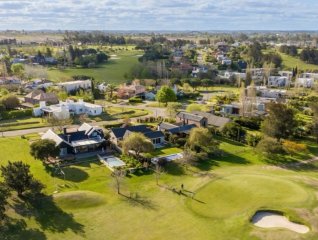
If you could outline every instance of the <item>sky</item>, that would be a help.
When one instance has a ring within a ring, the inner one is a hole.
[[[120,0],[0,0],[0,30],[79,30],[175,30],[188,30],[193,31],[218,30],[318,30],[318,0],[235,0]]]

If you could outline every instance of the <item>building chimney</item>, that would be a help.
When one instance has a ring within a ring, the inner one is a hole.
[[[68,134],[67,133],[67,128],[65,127],[64,126],[63,131],[64,135]]]
[[[71,135],[67,135],[67,139],[70,144],[70,139]]]

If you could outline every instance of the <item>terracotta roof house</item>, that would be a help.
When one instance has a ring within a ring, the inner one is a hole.
[[[197,115],[191,113],[183,112],[179,112],[176,116],[176,122],[178,123],[182,123],[183,125],[194,124],[198,127],[207,127],[208,125],[208,120],[206,117]]]
[[[133,97],[137,95],[139,95],[144,94],[146,90],[145,86],[141,85],[140,85],[138,81],[134,81],[133,84],[129,85],[123,84],[125,85],[120,86],[118,90],[117,89],[117,94],[119,98],[126,99]]]
[[[25,96],[24,99],[25,102],[28,103],[34,104],[38,104],[41,102],[45,102],[49,104],[56,104],[59,102],[58,98],[55,93],[46,93],[41,90],[35,90]]]

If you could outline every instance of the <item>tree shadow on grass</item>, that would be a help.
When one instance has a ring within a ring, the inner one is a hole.
[[[232,153],[226,152],[224,151],[222,154],[216,157],[215,156],[215,161],[222,162],[224,162],[236,164],[247,164],[251,163],[245,158],[239,156]]]
[[[84,235],[83,225],[79,223],[74,220],[73,215],[63,211],[54,201],[53,197],[41,194],[31,197],[29,196],[24,197],[24,201],[20,200],[16,200],[14,205],[14,209],[22,216],[30,218],[34,218],[36,222],[40,225],[41,229],[46,230],[53,232],[57,232],[62,233],[66,231],[70,230],[77,234]],[[28,211],[18,211],[18,209],[22,209],[24,208],[28,209]]]
[[[27,226],[26,222],[22,219],[12,219],[7,217],[0,226],[0,239],[11,240],[23,239],[24,240],[35,240],[33,239],[40,240],[46,240],[47,238],[44,233],[37,229],[31,228],[27,228]]]
[[[138,194],[128,196],[124,194],[119,194],[124,197],[124,201],[126,201],[129,205],[137,207],[141,207],[145,209],[152,210],[156,210],[158,208],[156,204],[152,203],[154,202],[149,199],[144,197],[143,197],[136,195]]]
[[[174,161],[171,161],[169,162],[165,165],[164,170],[165,170],[167,174],[175,175],[176,176],[180,176],[185,174],[185,171],[182,165]]]
[[[46,166],[45,168],[48,173],[53,177],[56,177],[60,179],[64,179],[68,181],[75,182],[81,182],[87,179],[88,179],[89,175],[84,171],[76,167],[72,166],[62,167],[64,168],[58,169],[53,168],[55,167],[50,166]]]

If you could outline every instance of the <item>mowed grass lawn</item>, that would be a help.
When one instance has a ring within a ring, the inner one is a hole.
[[[41,118],[29,117],[30,118],[25,118],[9,120],[1,120],[0,123],[0,130],[3,131],[9,131],[25,129],[36,128],[44,127],[49,125],[45,120]]]
[[[16,138],[0,138],[0,165],[5,165],[9,160],[14,161],[21,160],[31,165],[31,172],[48,187],[44,191],[50,195],[58,188],[59,193],[44,199],[38,199],[36,204],[27,207],[18,201],[10,201],[11,205],[7,212],[12,219],[20,219],[20,224],[16,224],[1,232],[9,239],[139,239],[239,239],[318,239],[318,217],[317,198],[318,174],[316,170],[302,170],[294,171],[267,165],[252,153],[248,154],[249,147],[243,147],[243,152],[239,151],[240,147],[234,142],[229,141],[221,144],[221,148],[226,150],[226,156],[209,161],[204,165],[199,165],[187,170],[174,163],[168,165],[166,171],[160,178],[160,186],[156,186],[155,176],[150,172],[132,174],[124,179],[122,186],[123,195],[119,196],[115,192],[109,170],[98,162],[94,161],[63,168],[66,178],[65,183],[62,177],[53,178],[40,161],[33,160],[29,153],[29,143],[26,139]],[[280,229],[264,230],[253,226],[249,221],[252,214],[257,210],[263,208],[280,210],[309,225],[313,229],[310,233],[303,235]],[[180,189],[181,183],[185,186],[184,194],[178,194],[168,189]],[[135,196],[139,198],[131,199],[126,196]],[[194,200],[190,197],[194,193]]]
[[[50,80],[58,82],[64,80],[70,79],[73,75],[84,75],[92,77],[98,82],[111,83],[117,85],[124,83],[127,79],[124,78],[125,73],[129,72],[132,67],[138,62],[138,56],[144,53],[142,51],[132,50],[121,50],[110,54],[113,55],[117,55],[109,59],[107,63],[99,65],[95,68],[66,68],[65,70],[53,69],[48,69],[48,75]]]
[[[308,64],[299,59],[299,58],[287,55],[288,54],[278,53],[281,55],[283,62],[283,68],[291,70],[293,68],[298,67],[298,70],[307,71],[311,72],[313,70],[318,70],[318,65],[310,64]]]

